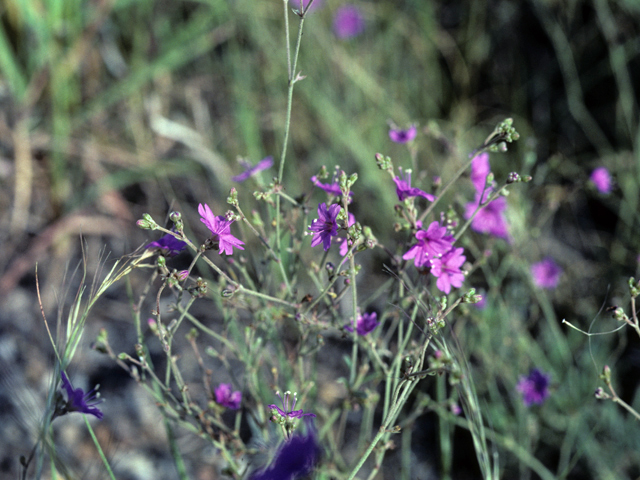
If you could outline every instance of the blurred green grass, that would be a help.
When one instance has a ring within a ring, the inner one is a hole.
[[[620,409],[592,398],[602,364],[621,361],[625,399],[638,408],[638,340],[623,333],[589,339],[559,324],[564,317],[585,329],[596,318],[595,331],[606,331],[616,326],[599,308],[604,303],[625,304],[625,280],[638,272],[640,217],[640,163],[638,119],[640,8],[636,1],[582,1],[356,2],[363,10],[368,26],[361,36],[342,43],[331,32],[332,13],[341,2],[328,0],[308,18],[299,67],[306,78],[295,90],[292,135],[284,182],[292,196],[309,189],[308,179],[324,164],[358,172],[356,213],[384,242],[390,241],[395,197],[390,180],[376,169],[373,156],[378,151],[392,156],[396,164],[422,171],[424,186],[434,174],[448,179],[493,127],[496,120],[511,115],[523,137],[507,155],[492,155],[492,168],[499,179],[514,170],[534,176],[533,183],[513,189],[509,199],[513,244],[493,244],[496,254],[471,278],[488,291],[489,305],[483,312],[472,311],[456,332],[466,354],[475,360],[474,371],[490,427],[540,457],[559,478],[619,478],[638,473],[638,427]],[[122,230],[96,238],[101,242],[124,238],[134,246],[147,240],[132,224],[144,211],[163,219],[171,205],[196,223],[193,206],[205,201],[223,208],[238,155],[256,160],[281,152],[286,102],[286,64],[281,1],[71,1],[29,2],[6,0],[0,8],[0,125],[0,150],[9,171],[2,178],[2,268],[6,275],[44,229],[79,211],[110,216],[121,222]],[[514,389],[518,376],[534,365],[552,373],[554,392],[537,421],[519,405]],[[553,293],[537,292],[530,283],[528,265],[547,255],[554,256],[566,270],[560,287]],[[416,160],[386,137],[388,118],[403,126],[415,121],[429,130],[418,141],[420,152]],[[618,188],[605,198],[587,189],[590,170],[605,164],[616,177]],[[472,234],[464,245],[479,258],[486,241]],[[505,471],[518,471],[518,465],[505,458]],[[242,202],[251,202],[251,187],[241,192]],[[65,255],[79,257],[77,247],[67,247]],[[460,210],[460,201],[454,196],[449,200]]]

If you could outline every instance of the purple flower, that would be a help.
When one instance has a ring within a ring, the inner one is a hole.
[[[73,412],[77,412],[85,414],[90,414],[95,416],[99,419],[103,419],[103,413],[95,406],[103,401],[98,399],[95,389],[85,394],[81,388],[74,389],[65,373],[61,371],[62,385],[66,393],[66,401],[62,399],[56,406],[54,417]]]
[[[261,171],[265,170],[269,168],[273,165],[273,156],[268,156],[263,159],[253,166],[246,160],[239,160],[239,162],[245,170],[244,172],[231,178],[236,182],[242,182],[246,180],[251,176]]]
[[[507,240],[509,239],[508,227],[504,215],[507,205],[505,197],[499,197],[482,207],[480,211],[476,214],[471,223],[471,228],[480,233],[484,233]],[[470,218],[478,208],[480,204],[480,193],[476,193],[475,200],[467,204],[464,216],[467,220]],[[490,192],[485,190],[485,200]]]
[[[517,385],[517,390],[522,393],[523,401],[524,405],[528,407],[534,404],[542,404],[549,394],[550,375],[542,373],[539,369],[533,369],[528,376],[522,376]]]
[[[446,294],[449,294],[452,286],[456,288],[461,287],[465,277],[460,268],[467,258],[462,254],[464,250],[461,246],[460,248],[453,248],[448,252],[438,258],[431,259],[431,273],[438,279],[436,283],[437,288]]]
[[[322,7],[324,3],[324,0],[314,0],[310,7],[308,11],[311,12],[318,9]],[[289,0],[291,7],[297,10],[301,10],[300,9],[301,0]],[[310,2],[310,0],[302,0],[302,8],[305,9]]]
[[[316,417],[316,415],[312,413],[304,413],[302,409],[295,411],[294,410],[295,405],[297,400],[296,393],[292,395],[290,391],[284,392],[284,398],[281,397],[279,392],[276,392],[276,394],[281,400],[283,405],[283,409],[281,409],[275,404],[268,405],[268,407],[271,411],[272,416],[276,416],[285,421],[291,419],[298,419],[304,416]],[[289,400],[290,396],[293,396],[293,400],[291,405],[291,409],[292,410],[288,411],[289,405]]]
[[[482,153],[474,158],[471,163],[471,180],[477,192],[482,193],[485,187],[486,179],[490,172],[489,153]]]
[[[311,179],[312,183],[317,187],[332,195],[337,196],[341,196],[342,192],[336,177],[337,177],[337,173],[333,178],[333,181],[330,183],[323,183],[318,180],[317,176],[312,176]],[[354,193],[350,190],[349,194],[350,198]]]
[[[312,247],[316,246],[322,242],[324,250],[327,251],[330,247],[332,237],[337,235],[338,226],[336,220],[337,216],[341,209],[341,207],[337,204],[333,204],[327,209],[326,203],[321,203],[318,208],[318,219],[314,219],[311,225],[307,228],[312,231],[314,235],[311,244]]]
[[[535,285],[540,288],[547,289],[553,289],[557,286],[560,277],[563,271],[555,262],[553,259],[548,257],[540,262],[535,263],[531,265],[531,272]]]
[[[434,201],[435,197],[417,188],[411,188],[411,170],[407,170],[403,175],[402,168],[399,168],[400,174],[403,178],[395,176],[394,180],[396,187],[396,192],[400,201],[404,201],[405,198],[407,198],[419,196],[425,198],[430,201]]]
[[[339,252],[341,256],[345,256],[348,252],[349,247],[349,243],[347,238],[346,238],[341,241],[339,249]],[[352,226],[356,223],[355,216],[351,213],[348,214],[347,228]]]
[[[150,243],[145,247],[148,249],[155,248],[159,250],[163,256],[167,257],[171,257],[176,255],[186,248],[187,244],[184,242],[179,240],[170,234],[166,234],[158,240]]]
[[[356,331],[359,336],[364,336],[373,331],[379,324],[377,320],[377,313],[373,312],[371,313],[366,313],[359,316],[356,325]],[[350,325],[345,325],[344,329],[350,332],[353,332],[353,327]]]
[[[359,8],[354,5],[345,5],[338,8],[334,16],[333,29],[336,36],[340,39],[347,39],[352,38],[362,33],[365,27],[364,18]]]
[[[221,405],[230,409],[237,410],[240,406],[242,398],[242,394],[240,391],[236,391],[232,392],[232,384],[222,383],[215,389],[216,402]]]
[[[289,440],[282,443],[268,468],[255,473],[250,478],[250,480],[293,480],[303,478],[311,473],[320,456],[321,451],[315,437],[315,433],[309,421],[308,430],[308,434],[304,436],[300,434],[293,435]]]
[[[402,144],[407,143],[411,141],[416,137],[417,131],[415,124],[412,124],[409,128],[404,130],[402,129],[391,127],[389,131],[389,137],[393,142]]]
[[[594,170],[591,174],[590,179],[600,193],[607,194],[611,192],[612,188],[612,183],[611,176],[607,168],[603,167],[599,167]]]
[[[452,247],[454,239],[451,235],[448,235],[446,227],[441,227],[438,221],[433,221],[426,230],[420,230],[416,232],[416,236],[418,243],[412,246],[403,256],[404,260],[414,259],[414,263],[416,267],[422,267],[427,266],[430,259],[435,258],[449,251]]]
[[[241,246],[245,244],[230,233],[230,225],[234,222],[227,219],[223,216],[214,216],[208,204],[199,204],[198,212],[202,216],[201,220],[213,234],[213,239],[218,242],[220,255],[223,251],[227,255],[233,255],[233,247],[243,250],[245,249]]]

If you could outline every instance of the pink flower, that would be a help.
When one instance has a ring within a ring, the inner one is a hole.
[[[535,285],[540,288],[549,289],[553,289],[557,286],[560,277],[563,271],[551,258],[548,257],[540,262],[531,265],[531,272]]]
[[[366,313],[359,316],[356,325],[356,331],[359,336],[364,336],[373,331],[379,324],[377,320],[377,313],[373,312],[371,313]],[[350,332],[353,332],[353,328],[352,325],[345,325],[344,329]]]
[[[435,197],[434,196],[414,187],[411,187],[411,170],[407,170],[403,175],[402,169],[399,168],[400,175],[402,175],[402,178],[397,176],[393,179],[396,185],[396,192],[400,201],[404,201],[405,198],[407,198],[419,196],[425,198],[430,201],[434,201]]]
[[[440,256],[449,251],[452,247],[454,239],[451,235],[448,235],[446,227],[440,226],[439,222],[433,221],[426,230],[419,230],[415,236],[419,241],[409,249],[403,256],[404,260],[414,259],[414,263],[416,267],[423,267],[428,265],[429,260]]]
[[[336,36],[340,39],[347,39],[355,37],[362,33],[365,27],[364,18],[359,8],[354,5],[345,5],[338,8],[334,16],[333,29]]]
[[[389,133],[389,137],[393,142],[402,144],[407,143],[411,141],[416,137],[417,131],[416,125],[412,124],[408,129],[390,128]]]
[[[504,215],[507,205],[505,197],[498,197],[487,205],[481,208],[472,221],[471,228],[480,233],[484,233],[507,240],[509,239],[508,226]],[[477,209],[480,203],[480,194],[476,193],[475,201],[467,204],[464,216],[468,220]],[[489,193],[487,192],[485,199]]]
[[[228,220],[223,216],[214,216],[208,204],[199,204],[198,212],[202,216],[201,220],[213,234],[213,240],[218,242],[220,255],[223,251],[227,255],[233,255],[233,247],[243,250],[244,243],[230,233],[230,225],[234,222]]]
[[[473,159],[471,165],[471,180],[477,192],[481,194],[485,187],[486,179],[490,172],[489,153],[482,153]],[[491,187],[491,185],[487,185],[487,187]]]
[[[610,174],[606,167],[602,167],[594,169],[590,177],[591,182],[592,182],[600,193],[607,194],[611,192],[612,188],[612,182]]]
[[[314,235],[311,244],[312,247],[316,246],[322,243],[325,251],[329,250],[331,243],[331,237],[336,236],[338,227],[336,220],[341,208],[338,204],[334,204],[327,208],[326,203],[321,203],[318,208],[318,219],[314,219],[311,225],[307,228],[312,231]]]
[[[467,258],[463,255],[463,247],[452,249],[441,257],[431,260],[432,267],[430,272],[438,279],[436,283],[437,288],[446,294],[449,294],[452,286],[456,288],[461,287],[465,277],[460,268]]]
[[[230,409],[236,410],[240,408],[242,398],[242,394],[240,391],[236,391],[232,392],[232,384],[222,383],[215,389],[216,402],[221,405]]]

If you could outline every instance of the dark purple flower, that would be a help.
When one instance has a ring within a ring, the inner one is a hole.
[[[243,250],[245,249],[241,246],[245,244],[230,233],[230,225],[234,222],[228,220],[223,216],[215,216],[208,205],[204,204],[199,204],[198,212],[202,216],[201,220],[213,234],[213,239],[218,241],[219,247],[219,255],[223,252],[227,255],[233,255],[233,247]]]
[[[412,141],[416,137],[417,131],[415,124],[412,124],[409,128],[404,130],[399,128],[391,127],[389,131],[389,135],[390,139],[394,142],[403,144]]]
[[[464,250],[461,246],[460,248],[453,248],[448,252],[438,258],[431,259],[431,273],[438,279],[436,283],[437,288],[446,294],[450,294],[451,287],[460,288],[464,280],[465,276],[460,267],[461,267],[467,258],[462,254]]]
[[[222,383],[215,389],[216,402],[221,405],[230,409],[236,410],[240,408],[242,398],[242,394],[240,391],[236,391],[232,392],[232,384]]]
[[[606,167],[600,167],[595,169],[592,173],[590,177],[591,182],[594,184],[598,191],[604,194],[610,193],[612,189],[612,183],[611,176]]]
[[[273,165],[274,161],[272,156],[268,156],[263,159],[253,166],[246,160],[239,160],[239,162],[245,170],[244,172],[231,178],[236,182],[242,182],[246,180],[251,176],[261,171],[265,170],[269,168]]]
[[[396,187],[396,192],[400,201],[404,201],[405,198],[407,198],[419,196],[425,198],[430,201],[434,201],[435,197],[417,188],[411,188],[411,170],[408,170],[403,173],[401,168],[399,168],[400,174],[403,178],[395,176],[394,180]]]
[[[557,286],[560,277],[563,272],[562,268],[557,265],[553,259],[548,257],[540,262],[535,263],[531,265],[531,272],[535,285],[540,288],[549,289],[553,289]]]
[[[414,263],[416,267],[422,267],[427,266],[430,259],[435,258],[449,251],[452,247],[454,240],[452,236],[447,234],[447,228],[442,226],[437,221],[433,221],[426,230],[420,230],[416,232],[416,236],[418,243],[412,246],[403,256],[404,260],[414,259]]]
[[[550,375],[542,373],[539,369],[533,369],[528,376],[522,376],[517,385],[517,389],[522,395],[524,405],[528,407],[534,404],[542,404],[549,395]]]
[[[318,208],[318,219],[314,219],[311,225],[307,228],[313,232],[312,247],[316,246],[322,242],[325,251],[329,250],[331,243],[331,237],[336,236],[337,234],[338,226],[336,220],[341,208],[338,204],[333,204],[327,209],[326,203],[321,203]]]
[[[377,313],[373,312],[371,313],[366,313],[359,316],[356,325],[356,331],[359,336],[364,336],[373,331],[379,324],[377,320]],[[353,332],[353,327],[350,325],[345,325],[344,329],[350,332]]]
[[[335,174],[333,178],[331,183],[324,183],[320,182],[318,178],[314,174],[311,178],[312,183],[317,187],[332,195],[337,196],[341,196],[342,192],[337,179],[337,174]],[[349,198],[353,195],[352,191],[349,192]]]
[[[268,468],[264,469],[253,474],[249,480],[294,480],[303,478],[312,473],[314,466],[318,462],[321,452],[320,448],[315,437],[315,433],[309,421],[307,436],[295,433],[289,440],[282,443]]]
[[[150,243],[145,247],[148,249],[155,248],[159,250],[163,256],[167,257],[171,257],[176,255],[186,248],[187,244],[184,242],[179,240],[174,236],[170,234],[166,234],[158,240]]]
[[[85,394],[81,388],[74,389],[65,373],[61,371],[62,385],[66,393],[66,400],[62,400],[56,407],[55,417],[66,413],[75,412],[94,415],[99,419],[103,419],[103,413],[95,406],[103,401],[98,399],[95,389]]]
[[[304,416],[316,417],[316,415],[312,413],[304,413],[302,409],[296,411],[294,410],[297,399],[296,396],[296,392],[292,395],[290,391],[286,391],[283,399],[278,391],[276,394],[281,400],[283,405],[283,409],[281,409],[275,404],[268,405],[268,407],[271,411],[272,416],[280,417],[281,420],[286,421],[290,419],[298,419]],[[289,399],[291,395],[293,399],[291,406],[291,410],[289,412]]]
[[[334,16],[333,29],[336,36],[340,39],[347,39],[352,38],[362,33],[365,27],[364,18],[359,8],[354,5],[345,5],[338,8]]]

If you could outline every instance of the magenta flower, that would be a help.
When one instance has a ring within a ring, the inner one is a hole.
[[[336,236],[337,234],[338,226],[336,220],[341,208],[338,204],[333,204],[327,209],[326,203],[321,203],[318,208],[318,219],[314,219],[311,225],[307,228],[313,232],[313,238],[311,244],[312,247],[316,246],[321,243],[323,243],[323,247],[326,252],[329,249],[331,244],[331,237]]]
[[[236,182],[242,182],[246,180],[251,176],[259,172],[267,169],[272,166],[274,161],[272,156],[268,156],[261,160],[253,167],[247,160],[239,160],[239,162],[244,169],[244,172],[231,178]]]
[[[548,257],[541,261],[531,265],[531,273],[535,285],[540,288],[547,289],[553,289],[557,286],[560,277],[563,272],[562,268],[556,264],[554,260]]]
[[[362,33],[365,27],[364,18],[359,8],[354,5],[345,5],[338,8],[334,16],[333,29],[336,36],[340,39],[347,39],[355,37]]]
[[[242,394],[240,391],[236,391],[232,392],[232,384],[222,383],[215,389],[216,402],[221,405],[230,409],[235,410],[239,409],[241,402],[242,398]]]
[[[341,256],[345,256],[348,252],[349,247],[349,243],[347,238],[346,238],[341,241],[339,249],[339,252]],[[347,228],[352,226],[356,223],[355,216],[351,213],[348,214]]]
[[[373,331],[379,324],[377,317],[377,313],[373,312],[371,313],[366,313],[358,317],[356,324],[356,333],[361,336],[364,336]],[[353,332],[353,328],[352,325],[345,325],[344,329],[350,332]]]
[[[471,172],[470,177],[475,189],[478,193],[482,193],[485,188],[486,179],[490,172],[489,153],[482,153],[474,158],[471,163]],[[491,187],[491,185],[487,185],[487,187]]]
[[[436,283],[437,288],[446,294],[450,294],[451,287],[460,288],[464,280],[465,276],[460,267],[461,267],[467,258],[462,254],[464,250],[461,246],[460,248],[454,248],[440,257],[431,260],[431,273],[438,279]]]
[[[283,399],[278,391],[276,394],[281,400],[283,405],[283,409],[281,409],[275,404],[268,405],[268,407],[271,411],[272,416],[278,417],[285,422],[289,419],[298,419],[305,416],[315,417],[316,415],[312,413],[304,413],[302,409],[296,411],[294,410],[297,399],[296,392],[292,395],[290,391],[286,391]],[[290,396],[294,396],[291,406],[291,410],[289,410],[289,400]]]
[[[508,226],[504,215],[507,205],[505,197],[499,197],[482,207],[473,219],[471,223],[471,228],[480,233],[484,233],[507,240],[509,239]],[[464,216],[467,220],[471,217],[477,209],[480,203],[480,193],[476,193],[475,200],[467,204]],[[485,191],[485,200],[489,194],[489,191]]]
[[[402,129],[391,127],[389,131],[389,137],[393,142],[402,144],[407,143],[413,140],[416,136],[417,132],[417,128],[415,124],[413,124],[407,129]]]
[[[308,427],[308,434],[305,436],[298,434],[293,435],[290,439],[282,443],[268,468],[262,470],[253,474],[249,480],[294,480],[304,478],[311,474],[320,457],[321,451],[316,439],[315,433],[309,420]]]
[[[421,267],[428,266],[429,260],[440,256],[449,251],[452,247],[454,239],[451,235],[448,235],[446,227],[442,227],[437,221],[433,221],[426,230],[420,230],[416,232],[416,236],[418,243],[412,246],[402,257],[405,260],[414,259],[414,263],[416,267]]]
[[[66,401],[61,396],[58,400],[54,414],[54,418],[71,412],[77,412],[85,414],[90,414],[95,416],[99,419],[103,419],[103,413],[95,406],[103,401],[99,400],[95,389],[85,394],[81,388],[74,389],[65,373],[61,371],[62,385],[66,393]]]
[[[411,170],[408,170],[403,173],[401,168],[399,168],[400,175],[402,175],[402,178],[397,176],[393,179],[396,185],[396,192],[400,201],[404,201],[405,198],[407,198],[419,196],[425,198],[430,201],[434,201],[435,197],[417,188],[411,188]]]
[[[156,241],[149,243],[145,248],[149,249],[153,248],[158,249],[161,254],[166,257],[172,257],[176,255],[186,248],[187,244],[184,242],[179,240],[170,234],[167,234],[162,237]]]
[[[542,373],[539,369],[533,369],[528,376],[522,376],[519,381],[516,388],[522,395],[524,405],[528,407],[534,404],[542,404],[549,395],[550,375]]]
[[[607,168],[603,167],[599,167],[594,170],[591,174],[590,179],[600,193],[607,194],[611,192],[612,188],[612,181],[611,176]]]
[[[243,250],[244,243],[230,233],[230,226],[233,222],[232,220],[228,220],[223,216],[214,216],[208,204],[199,204],[198,212],[202,216],[201,220],[213,234],[213,240],[218,242],[219,250],[219,254],[225,253],[227,255],[233,255],[233,247]]]

